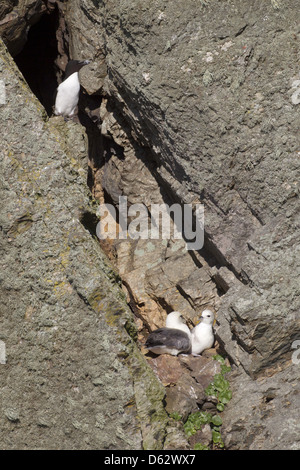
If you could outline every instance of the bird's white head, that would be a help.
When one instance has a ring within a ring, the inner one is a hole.
[[[183,331],[189,335],[190,335],[190,330],[188,326],[186,325],[185,320],[183,316],[180,312],[176,311],[174,311],[169,314],[168,315],[166,321],[166,327],[169,328],[174,328]]]
[[[172,328],[173,327],[176,325],[180,324],[184,324],[184,319],[181,313],[177,311],[172,311],[174,312],[169,313],[166,320],[166,327]]]
[[[214,320],[215,317],[213,312],[211,310],[207,309],[206,309],[202,312],[201,316],[202,320],[202,323],[211,324],[213,324]]]

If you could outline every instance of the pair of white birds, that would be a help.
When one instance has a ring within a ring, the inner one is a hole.
[[[212,347],[214,342],[213,324],[214,320],[214,313],[210,310],[207,309],[202,312],[201,317],[202,321],[191,330],[188,327],[184,322],[183,317],[180,312],[174,311],[167,316],[166,322],[166,326],[153,331],[148,337],[145,344],[148,350],[157,354],[165,354],[178,355],[179,353],[183,353],[197,355],[201,354],[204,350]]]

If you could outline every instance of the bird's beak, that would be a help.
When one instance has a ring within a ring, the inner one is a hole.
[[[216,319],[216,317],[213,322],[213,326],[215,326],[217,322]]]
[[[91,63],[91,60],[83,60],[85,61],[81,61],[82,66],[83,65],[87,65]]]

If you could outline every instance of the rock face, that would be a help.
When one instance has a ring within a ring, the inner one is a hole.
[[[0,338],[6,345],[6,363],[0,366],[1,397],[0,401],[1,449],[120,449],[161,448],[165,436],[166,414],[162,404],[164,390],[139,352],[127,331],[134,333],[133,321],[120,287],[120,281],[100,249],[97,241],[91,235],[89,221],[94,211],[86,184],[86,175],[78,161],[86,150],[81,126],[57,118],[45,123],[45,112],[31,93],[1,41],[0,60],[0,78],[5,83],[6,101],[1,106],[1,211],[0,215],[1,235],[1,321]]]
[[[241,371],[237,372],[230,379],[232,387],[233,398],[229,403],[226,411],[223,415],[222,433],[224,437],[224,442],[227,449],[273,450],[280,449],[286,449],[295,450],[299,449],[299,437],[298,433],[299,419],[299,377],[298,372],[299,364],[286,363],[284,370],[278,367],[276,371],[272,371],[270,377],[268,374],[255,381]]]
[[[27,40],[27,35],[29,27],[37,22],[47,10],[46,3],[41,0],[2,0],[0,8],[0,34],[9,46],[10,54],[15,55],[22,50]]]
[[[297,87],[299,72],[296,59],[299,37],[297,1],[292,0],[280,3],[271,2],[267,5],[257,1],[210,4],[202,7],[192,2],[167,2],[163,0],[145,6],[136,0],[105,5],[86,0],[80,3],[72,1],[72,22],[75,15],[79,24],[89,10],[91,28],[102,34],[99,44],[106,56],[107,72],[103,87],[109,98],[110,112],[127,133],[128,141],[142,145],[143,154],[136,152],[135,161],[147,161],[151,172],[172,201],[190,202],[195,199],[205,203],[205,245],[199,255],[208,262],[208,276],[217,293],[211,303],[218,311],[218,338],[233,362],[246,372],[247,383],[254,387],[263,379],[267,389],[269,381],[278,385],[276,395],[279,402],[281,388],[292,397],[285,413],[292,418],[279,439],[264,439],[270,428],[281,420],[284,405],[274,407],[266,425],[260,406],[269,413],[270,402],[257,400],[252,418],[258,428],[255,437],[248,427],[249,412],[243,405],[243,375],[236,379],[236,403],[227,412],[228,422],[237,420],[230,426],[231,448],[247,448],[252,438],[251,448],[299,448],[293,415],[298,413],[299,399],[294,387],[299,375],[299,366],[291,362],[292,344],[300,335],[298,283],[299,271],[299,201],[298,134],[299,120]],[[124,194],[129,159],[122,163],[116,155],[104,168],[104,183],[112,167],[120,172],[118,192]],[[86,50],[78,34],[73,39],[76,50]],[[88,91],[93,73],[84,77],[83,85]],[[180,283],[193,289],[194,283],[178,279]],[[158,284],[149,295],[152,299],[160,288]],[[159,264],[153,268],[158,272],[167,268]],[[206,284],[202,280],[198,285],[200,293]],[[139,181],[145,182],[140,173],[136,172]],[[120,133],[111,131],[117,140]],[[106,136],[108,119],[104,119]],[[155,275],[161,285],[163,277]],[[145,286],[151,287],[151,279]]]
[[[60,14],[60,24],[65,23],[69,34],[69,48],[72,58],[93,58],[93,65],[82,72],[81,81],[87,94],[81,108],[94,120],[88,127],[88,144],[93,188],[101,201],[106,197],[116,205],[120,195],[128,196],[128,206],[141,201],[149,208],[152,203],[201,202],[205,205],[205,244],[200,252],[187,252],[183,244],[174,240],[139,240],[114,243],[115,263],[124,281],[130,303],[150,329],[161,325],[168,310],[181,309],[193,324],[204,306],[217,310],[217,336],[219,343],[236,367],[231,379],[234,390],[233,397],[224,414],[223,434],[228,449],[299,449],[299,363],[291,353],[300,337],[299,292],[300,259],[299,254],[299,100],[300,78],[297,58],[299,39],[299,10],[297,0],[261,2],[257,0],[202,3],[160,0],[145,5],[138,0],[99,2],[92,0],[69,0]],[[17,224],[29,230],[35,220],[27,200]],[[8,423],[18,423],[18,410],[7,406]],[[4,39],[13,54],[14,40],[4,33]],[[5,16],[13,10],[6,2]],[[59,55],[65,54],[61,40]],[[67,33],[61,25],[61,38]],[[84,249],[80,240],[77,250]]]
[[[150,6],[134,1],[97,8],[87,0],[77,9],[78,1],[71,2],[70,15],[76,15],[79,22],[87,9],[91,16],[91,27],[98,31],[100,17],[103,34],[100,43],[105,50],[108,73],[103,86],[130,125],[131,133],[143,145],[148,158],[153,164],[152,174],[161,180],[172,196],[188,202],[196,198],[205,204],[206,251],[214,254],[216,267],[225,266],[237,277],[236,288],[224,295],[219,336],[227,340],[228,325],[236,337],[229,352],[234,360],[241,363],[248,373],[255,374],[290,351],[292,340],[299,335],[298,298],[295,294],[299,265],[294,242],[299,234],[298,217],[298,165],[297,127],[299,122],[296,100],[292,98],[298,77],[297,64],[292,58],[296,51],[297,23],[294,16],[296,2],[284,2],[285,20],[271,2],[267,8],[254,1],[246,5],[238,1],[234,4],[203,8],[196,14],[193,5],[161,1]],[[83,41],[74,36],[75,49],[84,51]],[[83,77],[83,84],[88,91],[91,77]],[[290,44],[291,56],[286,53],[286,44]],[[284,321],[279,338],[278,325]],[[292,324],[294,333],[293,339],[290,334]],[[263,336],[267,328],[268,340]],[[127,190],[121,186],[119,192]]]

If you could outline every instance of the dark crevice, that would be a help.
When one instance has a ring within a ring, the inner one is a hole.
[[[254,353],[255,349],[254,347],[251,348],[247,346],[244,342],[244,340],[243,342],[239,336],[237,336],[233,331],[232,336],[232,341],[239,345],[241,349],[245,351],[246,353],[250,355]]]
[[[245,24],[244,26],[239,29],[237,33],[235,33],[234,37],[238,37],[240,35],[244,32],[248,25],[249,24]]]
[[[188,252],[192,259],[196,267],[200,269],[201,267],[202,269],[203,265],[197,257],[195,253],[191,250]]]
[[[81,214],[80,219],[80,221],[82,225],[87,229],[92,236],[96,237],[96,228],[99,221],[95,213],[87,211],[85,211]]]
[[[215,340],[217,341],[218,345],[218,352],[221,356],[225,358],[225,357],[228,358],[229,361],[231,366],[233,365],[238,366],[237,362],[233,359],[233,357],[229,354],[224,342],[225,341],[222,341],[219,335],[215,332]]]
[[[237,191],[238,194],[242,201],[244,202],[251,213],[259,223],[262,227],[263,225],[264,227],[265,223],[260,216],[257,211],[253,209],[254,208],[250,206],[247,201],[243,196],[240,191]]]
[[[167,301],[163,298],[154,296],[151,296],[156,303],[161,306],[162,310],[163,310],[168,314],[172,312],[173,310],[172,306],[169,305]]]
[[[123,279],[123,284],[128,292],[129,300],[128,304],[130,308],[134,315],[135,316],[141,320],[149,332],[151,331],[150,325],[149,324],[143,316],[142,316],[134,298],[134,294],[129,284],[124,280]]]
[[[205,247],[206,247],[205,251],[207,251],[213,255],[215,259],[216,260],[215,265],[218,269],[222,266],[224,266],[228,269],[234,274],[238,281],[239,281],[245,285],[249,284],[250,280],[246,278],[236,270],[234,266],[228,262],[224,256],[219,250],[215,244],[211,242],[212,241],[208,238],[209,237],[205,238]],[[201,250],[200,253],[203,257],[203,251],[205,250]]]
[[[217,290],[218,296],[221,297],[226,294],[230,287],[219,273],[217,273],[212,276],[212,280],[213,280],[216,286]]]
[[[276,397],[275,392],[274,394],[270,394],[264,397],[263,400],[265,403],[269,403]]]
[[[181,295],[189,304],[192,308],[196,308],[195,307],[193,300],[191,298],[185,291],[181,286],[180,284],[176,284],[176,288]]]
[[[52,115],[52,108],[54,104],[55,92],[58,84],[57,79],[58,67],[54,64],[59,54],[58,50],[56,34],[59,18],[58,8],[56,7],[52,13],[44,14],[38,22],[29,28],[27,41],[21,52],[14,57],[16,63],[32,91],[43,105],[48,115]]]
[[[96,18],[92,15],[91,15],[87,8],[84,7],[84,5],[81,5],[81,8],[85,15],[91,22],[93,24],[99,24],[101,27],[101,22],[96,20],[98,19]],[[93,2],[97,8],[98,6],[98,4],[97,3],[93,1]]]

